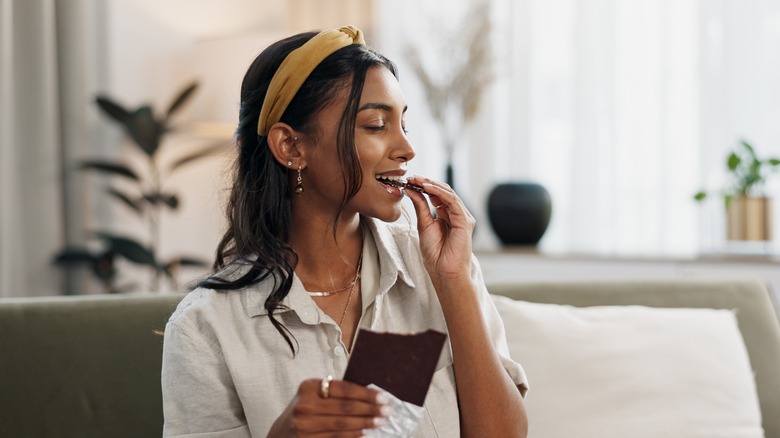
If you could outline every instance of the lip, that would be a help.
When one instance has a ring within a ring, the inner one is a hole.
[[[376,173],[375,176],[384,176],[382,177],[391,176],[401,176],[401,177],[405,176],[406,172],[406,170],[400,169],[397,170],[387,171],[386,172]]]
[[[386,184],[378,179],[376,178],[385,178],[392,177],[390,178],[405,177],[406,171],[402,169],[394,170],[374,174],[375,180],[383,189],[387,193],[399,198],[403,197],[403,193],[397,186],[393,185]]]

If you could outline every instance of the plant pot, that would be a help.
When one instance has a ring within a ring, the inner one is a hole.
[[[729,203],[727,209],[727,239],[733,241],[767,241],[772,240],[772,199],[765,197],[734,197]]]
[[[545,233],[551,217],[552,208],[550,195],[544,187],[537,183],[525,182],[502,183],[492,189],[488,198],[488,215],[493,230],[504,245],[536,245]]]

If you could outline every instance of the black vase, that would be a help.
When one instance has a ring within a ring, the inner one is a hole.
[[[529,182],[502,183],[492,189],[488,198],[488,214],[491,225],[501,242],[506,245],[536,245],[545,233],[551,217],[552,207],[550,195],[544,187],[538,184]]]

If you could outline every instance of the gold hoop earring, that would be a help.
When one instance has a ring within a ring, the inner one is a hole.
[[[297,176],[297,182],[294,191],[296,195],[300,195],[304,190],[302,183],[301,169],[302,169],[300,165],[299,164]]]

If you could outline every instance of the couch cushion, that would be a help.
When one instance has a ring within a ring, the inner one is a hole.
[[[761,418],[755,384],[746,349],[733,312],[726,310],[678,308],[654,308],[639,306],[602,306],[578,308],[564,305],[531,303],[495,296],[494,301],[504,320],[511,356],[525,367],[531,387],[526,400],[531,436],[539,438],[572,436],[605,438],[614,437],[762,437]]]
[[[129,438],[161,436],[163,423],[160,377],[163,338],[154,331],[164,329],[166,321],[183,296],[179,294],[154,295],[89,296],[6,299],[0,300],[0,437],[94,437]]]

